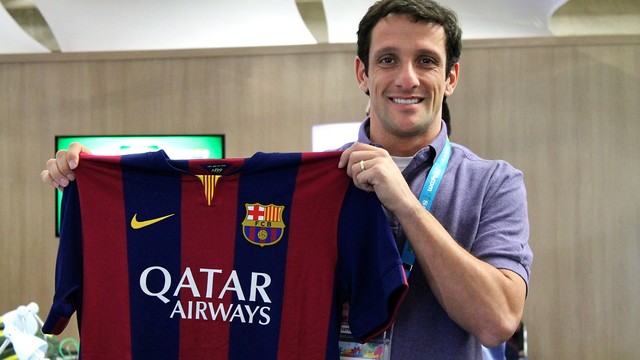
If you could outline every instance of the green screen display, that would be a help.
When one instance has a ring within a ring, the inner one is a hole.
[[[71,143],[78,142],[90,149],[94,155],[122,155],[152,151],[164,150],[171,159],[222,159],[225,155],[224,135],[218,134],[199,135],[112,135],[90,136],[55,136],[55,151],[68,148]],[[57,237],[60,233],[60,224],[62,193],[56,190],[56,226],[55,231]]]

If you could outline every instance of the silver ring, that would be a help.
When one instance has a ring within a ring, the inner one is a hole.
[[[366,169],[364,165],[364,160],[362,160],[359,162],[360,168],[363,171],[367,170]]]

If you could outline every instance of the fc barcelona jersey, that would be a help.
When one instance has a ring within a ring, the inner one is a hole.
[[[341,304],[348,302],[350,329],[357,339],[364,342],[388,328],[408,287],[400,257],[381,206],[375,195],[357,189],[343,169],[337,169],[340,152],[312,153],[258,153],[248,159],[200,160],[170,160],[163,151],[121,156],[96,156],[84,154],[76,173],[77,181],[65,189],[60,243],[57,257],[55,295],[43,330],[48,333],[60,334],[73,313],[77,312],[83,358],[176,359],[337,359]]]

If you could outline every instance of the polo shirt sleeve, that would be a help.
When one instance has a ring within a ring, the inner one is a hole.
[[[498,161],[489,174],[489,179],[482,203],[482,209],[476,237],[471,251],[478,258],[500,269],[507,269],[518,273],[528,285],[533,255],[528,243],[529,231],[527,196],[522,172],[503,161]]]

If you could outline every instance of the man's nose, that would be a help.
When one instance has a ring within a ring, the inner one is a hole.
[[[396,79],[396,86],[403,88],[413,88],[419,86],[419,79],[417,70],[413,64],[407,63],[399,68],[399,72]]]

